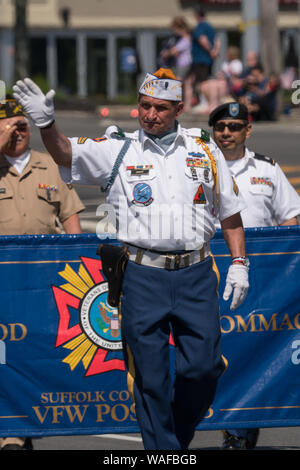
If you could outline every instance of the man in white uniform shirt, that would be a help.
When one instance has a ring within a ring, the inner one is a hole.
[[[297,225],[297,216],[300,212],[300,200],[299,196],[284,174],[280,167],[272,158],[258,154],[250,150],[245,146],[245,142],[251,135],[252,127],[248,120],[248,111],[244,105],[234,102],[221,105],[212,112],[209,118],[209,125],[213,127],[214,140],[222,151],[234,179],[246,204],[246,208],[241,213],[244,227],[260,227],[278,225]]]
[[[222,151],[236,185],[236,191],[239,191],[247,207],[241,211],[241,215],[244,227],[263,227],[277,225],[297,225],[297,217],[300,213],[300,197],[289,182],[278,164],[272,159],[249,150],[245,145],[246,140],[250,137],[252,128],[249,122],[247,108],[242,104],[231,102],[218,107],[209,115],[209,125],[213,127],[214,140]],[[255,447],[259,433],[259,429],[237,429],[224,432],[225,438],[222,448],[229,449],[250,449]],[[218,227],[219,222],[215,222]]]
[[[123,350],[128,373],[128,384],[132,394],[145,449],[186,449],[193,438],[195,427],[205,415],[214,397],[218,378],[225,369],[225,361],[221,354],[218,295],[218,275],[209,250],[209,241],[215,233],[214,214],[218,214],[233,261],[228,272],[224,294],[226,300],[233,294],[231,308],[236,308],[245,298],[248,288],[248,268],[245,262],[244,232],[239,213],[244,206],[234,189],[232,180],[223,156],[205,130],[181,128],[177,120],[182,111],[182,84],[169,69],[160,69],[155,75],[147,74],[139,92],[138,104],[140,129],[135,132],[125,134],[116,128],[109,128],[102,138],[92,139],[84,137],[68,139],[59,131],[54,120],[53,90],[46,95],[29,79],[17,82],[14,89],[17,98],[40,129],[45,146],[58,164],[64,167],[64,178],[75,183],[100,185],[107,194],[107,202],[111,205],[116,218],[118,239],[128,247],[130,254],[123,280],[121,303]],[[173,385],[170,375],[169,348],[170,332],[173,336],[176,353],[176,379]]]

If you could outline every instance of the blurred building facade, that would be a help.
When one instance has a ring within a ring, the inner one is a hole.
[[[135,93],[137,81],[147,71],[152,71],[156,68],[157,58],[163,39],[170,34],[170,21],[177,16],[184,16],[191,26],[196,26],[192,8],[200,1],[186,0],[92,0],[28,0],[28,28],[30,40],[30,77],[44,79],[49,87],[62,90],[66,94],[75,94],[82,97],[99,95],[112,99],[125,93],[131,89]],[[241,13],[241,0],[205,0],[200,2],[206,8],[208,19],[218,31],[222,45],[220,61],[224,59],[228,44],[240,45],[243,28],[243,19]],[[11,85],[14,81],[14,0],[0,0],[0,79]],[[299,23],[297,0],[281,0],[278,24],[280,29],[282,50],[285,51],[292,37],[298,45]]]

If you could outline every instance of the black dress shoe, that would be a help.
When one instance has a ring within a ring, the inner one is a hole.
[[[25,439],[24,448],[26,450],[33,450],[33,445],[32,440],[31,438],[27,438]]]
[[[246,439],[244,438],[233,436],[229,436],[229,437],[225,439],[222,445],[222,449],[229,450],[240,450],[247,449],[246,444]]]
[[[16,444],[7,444],[0,449],[2,450],[10,450],[8,451],[13,450],[13,451],[16,450],[25,450],[24,446],[23,446]]]
[[[256,429],[252,431],[254,432],[249,433],[249,436],[245,437],[239,437],[231,435],[229,432],[225,431],[223,433],[225,438],[222,445],[222,449],[229,450],[250,450],[255,448],[258,439],[259,433],[259,431],[260,430]]]

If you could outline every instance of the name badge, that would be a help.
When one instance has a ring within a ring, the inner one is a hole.
[[[152,169],[153,169],[153,165],[137,165],[133,166],[128,166],[127,165],[126,170],[131,172],[131,176],[138,175],[138,176],[143,175],[148,175],[151,168]]]

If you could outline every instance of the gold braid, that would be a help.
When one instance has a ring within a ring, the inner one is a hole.
[[[196,138],[196,143],[201,145],[203,149],[206,153],[208,156],[210,160],[212,171],[214,182],[214,187],[216,191],[216,197],[218,206],[219,204],[219,190],[218,175],[216,162],[209,148],[204,141],[200,138]]]

